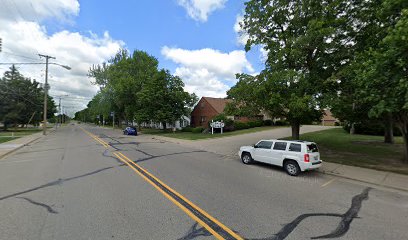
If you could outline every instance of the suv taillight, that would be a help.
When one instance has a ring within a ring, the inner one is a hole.
[[[310,162],[310,159],[309,154],[305,154],[304,157],[304,162]]]

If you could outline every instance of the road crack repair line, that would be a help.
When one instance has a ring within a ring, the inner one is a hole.
[[[59,179],[36,187],[19,192],[11,194],[6,196],[0,197],[0,201],[14,197],[24,194],[28,193],[41,189],[54,186],[63,184],[63,182],[71,181],[99,173],[117,167],[125,166],[122,164],[120,165],[102,168],[91,172],[86,173],[81,175],[63,179]]]
[[[213,235],[209,232],[203,227],[198,228],[198,224],[197,222],[193,224],[185,235],[177,240],[190,240],[196,238],[200,236],[211,236]]]
[[[48,212],[53,214],[57,214],[59,213],[50,206],[46,204],[38,202],[26,197],[15,197],[19,199],[23,199],[27,201],[32,204],[45,208]]]
[[[294,219],[293,221],[285,225],[278,233],[271,237],[264,238],[250,239],[251,240],[282,240],[286,238],[289,234],[293,232],[300,223],[307,218],[312,217],[318,217],[322,216],[335,217],[342,218],[336,229],[329,234],[310,238],[313,239],[327,239],[338,238],[344,236],[348,231],[353,220],[353,219],[357,218],[359,212],[362,206],[362,201],[368,200],[368,196],[369,192],[372,188],[368,187],[363,190],[363,192],[357,195],[352,198],[351,206],[346,213],[342,214],[330,213],[317,213],[303,214]]]

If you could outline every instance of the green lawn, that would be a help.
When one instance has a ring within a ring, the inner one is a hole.
[[[0,131],[0,143],[6,142],[9,141],[28,135],[42,131],[42,129],[40,128],[21,128],[13,129],[15,128],[10,128],[6,131]],[[11,137],[12,136],[14,137]]]
[[[162,131],[164,130],[154,129],[142,129],[141,133],[146,134],[158,135],[162,136],[175,138],[179,139],[194,140],[207,139],[214,138],[218,138],[237,135],[262,131],[269,130],[276,128],[280,128],[276,126],[262,126],[264,127],[259,127],[241,130],[234,131],[230,132],[226,132],[222,134],[218,133],[214,133],[213,135],[210,133],[200,133],[184,132],[178,131],[174,133],[170,130]]]
[[[408,164],[403,164],[402,161],[404,151],[401,137],[395,137],[396,144],[387,144],[383,143],[383,136],[355,135],[350,135],[341,128],[337,128],[310,133],[302,134],[300,139],[316,142],[320,148],[321,158],[325,161],[369,168],[380,170],[390,171],[404,174],[408,174]]]

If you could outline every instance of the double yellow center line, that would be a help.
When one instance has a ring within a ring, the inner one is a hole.
[[[234,232],[216,219],[193,203],[176,191],[164,183],[159,179],[137,164],[122,153],[117,151],[113,153],[117,158],[128,166],[136,173],[149,183],[154,187],[168,199],[176,205],[190,217],[211,233],[216,239],[237,239],[242,240],[244,239]],[[102,145],[106,148],[109,148],[109,144],[105,142],[101,139],[95,135],[86,130],[81,127],[81,129],[96,141]]]

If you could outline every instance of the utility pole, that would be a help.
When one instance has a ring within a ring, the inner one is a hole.
[[[47,121],[47,111],[48,93],[48,87],[49,89],[48,82],[48,69],[49,59],[55,59],[55,57],[53,57],[46,55],[39,54],[40,57],[44,57],[46,60],[46,69],[45,76],[44,95],[44,100],[43,119],[43,135],[46,135]]]
[[[58,110],[59,110],[59,114],[57,119],[57,123],[56,125],[57,127],[59,123],[61,126],[62,122],[62,109],[61,102],[62,98],[70,96],[66,94],[67,95],[63,95],[55,96],[54,97],[59,99]]]
[[[62,126],[62,116],[61,113],[62,115],[61,102],[61,96],[59,99],[59,114],[58,121]]]

